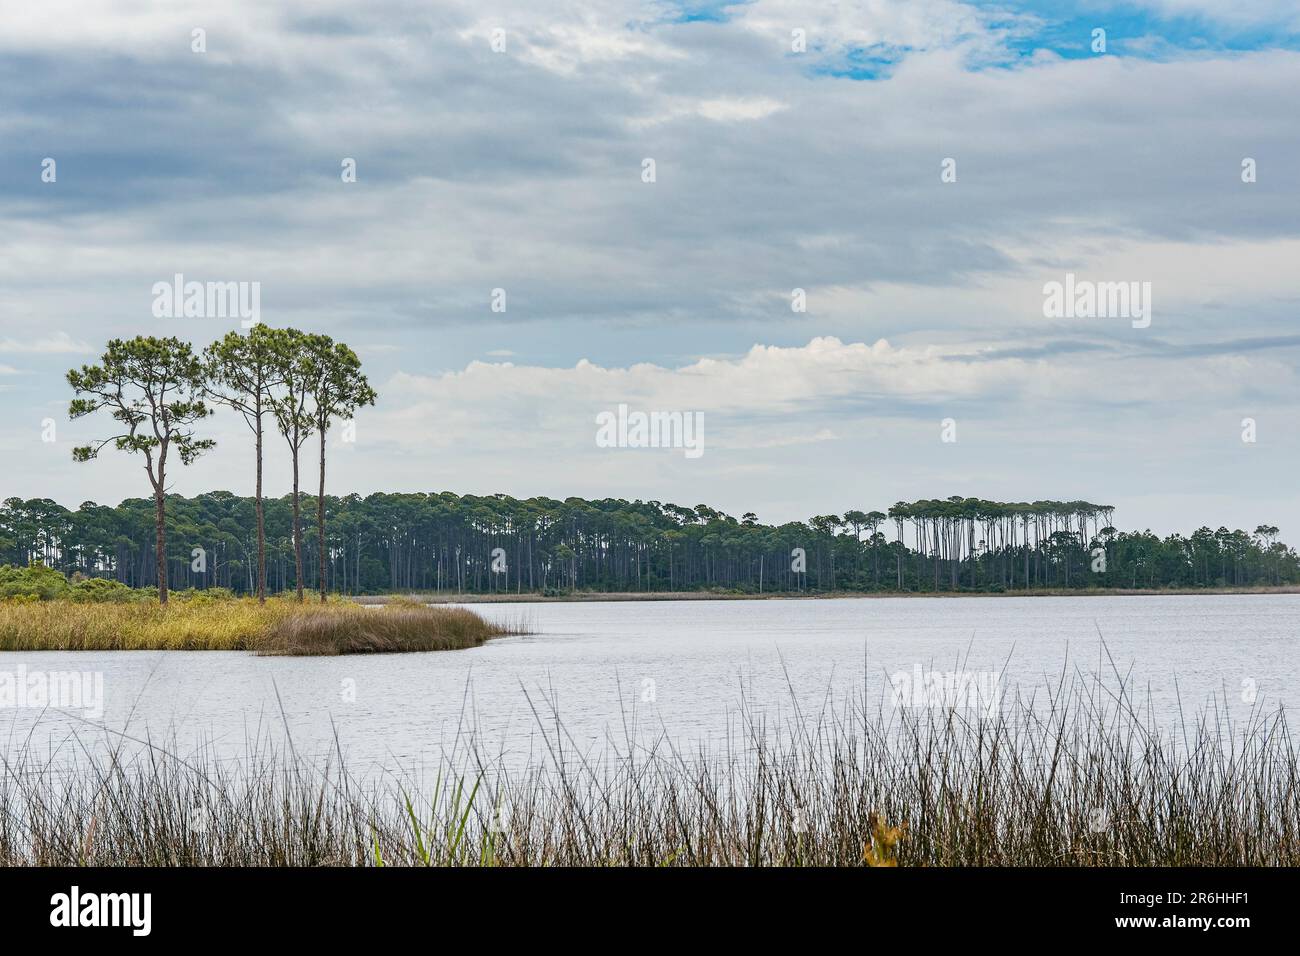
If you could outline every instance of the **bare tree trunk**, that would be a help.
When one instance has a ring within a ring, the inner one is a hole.
[[[317,514],[318,548],[319,554],[319,591],[321,604],[326,601],[326,562],[325,539],[325,487],[326,465],[326,428],[320,427],[319,488]]]
[[[264,605],[266,598],[266,558],[263,489],[263,434],[261,402],[260,396],[257,402],[257,422],[255,432],[256,460],[256,477],[255,500],[257,544],[257,591],[259,603]]]
[[[300,485],[299,470],[300,446],[297,441],[297,432],[295,428],[292,459],[293,523],[292,533],[295,558],[296,586],[297,599],[300,604],[304,602],[302,542],[300,507]]]
[[[168,599],[165,525],[165,474],[163,462],[159,460],[158,479],[154,486],[155,494],[156,568],[160,605],[167,605]]]

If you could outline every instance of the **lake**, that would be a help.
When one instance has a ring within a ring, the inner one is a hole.
[[[0,673],[82,670],[103,678],[103,716],[62,709],[0,708],[0,724],[10,756],[30,740],[30,752],[62,762],[82,747],[138,750],[140,739],[172,740],[184,755],[205,742],[233,762],[259,737],[282,742],[286,728],[299,755],[326,755],[337,739],[352,771],[413,770],[434,765],[443,753],[462,749],[471,730],[482,748],[515,766],[535,762],[560,724],[567,749],[598,753],[607,743],[664,736],[685,748],[721,742],[740,719],[741,704],[773,726],[813,718],[826,707],[864,701],[870,709],[893,706],[893,677],[940,671],[992,676],[1002,694],[1043,692],[1063,675],[1101,673],[1113,688],[1116,668],[1161,725],[1175,726],[1180,708],[1193,714],[1217,694],[1233,719],[1246,717],[1253,707],[1300,706],[1300,594],[1116,597],[990,597],[482,604],[475,611],[511,623],[526,622],[532,634],[496,640],[472,651],[324,658],[263,658],[228,652],[29,652],[0,654]]]

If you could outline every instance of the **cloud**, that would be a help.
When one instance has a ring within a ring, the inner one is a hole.
[[[857,50],[900,50],[919,51],[953,46],[977,38],[993,39],[998,33],[993,27],[994,20],[1004,23],[1015,18],[1009,13],[1001,10],[996,16],[973,5],[945,0],[916,0],[906,3],[872,0],[829,4],[808,0],[760,0],[754,3],[736,4],[727,8],[740,26],[770,38],[786,51],[791,51],[791,30],[802,29],[811,50],[842,54]]]
[[[994,409],[1064,405],[1079,423],[1103,424],[1113,407],[1159,403],[1206,409],[1235,401],[1261,387],[1275,393],[1297,388],[1293,364],[1259,355],[1205,353],[1174,368],[1136,348],[1067,349],[1053,343],[1002,353],[979,342],[912,348],[817,337],[802,346],[755,345],[739,357],[707,357],[673,368],[650,363],[608,368],[584,359],[567,368],[476,361],[436,377],[399,372],[385,386],[387,412],[376,413],[380,434],[394,444],[407,444],[417,421],[441,422],[435,442],[442,447],[548,444],[571,447],[587,442],[597,413],[623,404],[646,411],[704,412],[714,435],[726,445],[731,431],[762,423],[764,430],[749,434],[746,447],[768,447],[837,437],[829,423],[810,429],[808,423],[871,419],[938,420],[954,408],[991,418]],[[545,409],[540,414],[521,414],[519,409]]]
[[[592,65],[606,66],[634,59],[660,63],[683,59],[685,53],[649,33],[641,24],[625,19],[636,12],[653,14],[648,5],[605,3],[571,5],[567,12],[572,19],[558,19],[552,10],[539,8],[531,4],[508,4],[495,10],[492,18],[482,18],[457,32],[459,39],[466,44],[475,44],[497,56],[517,57],[521,62],[567,78]]]
[[[236,324],[152,318],[150,287],[178,272],[200,280],[260,281],[264,320],[319,330],[359,345],[382,404],[361,416],[359,447],[340,461],[337,487],[360,491],[439,484],[467,491],[668,494],[806,514],[933,480],[932,492],[1122,499],[1133,485],[1196,497],[1219,509],[1223,487],[1285,510],[1300,453],[1280,423],[1295,407],[1297,274],[1300,132],[1291,115],[1300,57],[1287,37],[1223,25],[1233,16],[1273,25],[1287,17],[1281,5],[1157,4],[1111,33],[1115,55],[1076,58],[1080,22],[1057,19],[1031,4],[758,1],[694,11],[658,2],[473,3],[384,0],[365,8],[338,0],[137,5],[91,0],[15,6],[0,37],[0,215],[0,283],[5,289],[0,346],[37,370],[8,368],[0,410],[0,446],[23,449],[63,387],[54,356],[98,349],[107,337],[174,333],[203,346]],[[591,439],[595,411],[617,402],[706,412],[709,450],[701,461],[599,453]],[[1043,319],[1042,286],[1069,271],[1092,279],[1152,281],[1156,319],[1144,335],[1120,322]],[[10,455],[7,491],[84,497],[85,471],[69,474],[59,455]],[[250,471],[237,427],[219,452],[176,481],[240,488]],[[101,462],[96,477],[105,493],[137,494],[137,467]],[[1244,459],[1235,423],[1253,413],[1266,439]],[[937,420],[951,414],[961,425],[956,448],[937,442]],[[40,182],[39,161],[58,158],[58,182]],[[208,53],[190,52],[194,27],[208,30]],[[1258,160],[1258,182],[1241,182],[1242,158]],[[791,29],[807,30],[808,53],[790,50]],[[340,180],[343,158],[357,160],[358,182]],[[656,159],[657,182],[641,181],[643,158]],[[956,160],[957,182],[940,181],[943,159]],[[505,313],[490,309],[495,288],[509,294]],[[794,288],[807,294],[807,312],[791,311]],[[505,53],[490,48],[493,28],[505,30]]]
[[[1163,16],[1172,17],[1194,17],[1204,21],[1221,23],[1234,27],[1246,27],[1268,25],[1280,25],[1293,30],[1300,30],[1300,12],[1291,0],[1243,0],[1228,4],[1220,3],[1215,0],[1141,0],[1133,6],[1148,9]]]
[[[52,337],[24,340],[7,337],[0,339],[0,353],[23,354],[91,354],[93,350],[87,343],[75,340],[65,332],[59,331]]]
[[[642,129],[686,117],[701,117],[719,123],[735,123],[765,119],[788,108],[788,104],[769,97],[748,97],[739,96],[705,99],[676,99],[667,104],[661,112],[655,115],[637,117],[628,124],[634,129]]]

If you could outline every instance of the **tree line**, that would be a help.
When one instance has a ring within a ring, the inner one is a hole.
[[[141,336],[110,341],[99,363],[68,371],[67,380],[75,394],[68,411],[73,420],[105,411],[116,424],[115,433],[73,450],[74,461],[93,461],[106,446],[143,457],[153,496],[152,586],[157,587],[160,604],[166,604],[173,574],[168,543],[168,505],[174,498],[166,493],[169,461],[188,465],[215,446],[215,440],[198,437],[197,424],[212,414],[215,404],[238,412],[251,431],[255,446],[254,555],[248,555],[247,588],[265,602],[267,587],[267,558],[263,469],[267,417],[286,443],[292,462],[291,537],[297,600],[304,601],[304,545],[301,521],[300,465],[303,448],[313,433],[319,436],[317,527],[320,601],[326,600],[326,434],[333,421],[350,417],[360,407],[373,404],[377,397],[361,371],[355,351],[325,335],[256,324],[244,335],[234,330],[196,355],[190,344],[174,337]],[[98,552],[81,572],[93,576],[120,575],[140,551],[138,537],[108,553]],[[29,548],[31,539],[18,539],[13,547]],[[84,546],[74,545],[71,552],[85,553]],[[200,564],[206,573],[206,548]]]
[[[107,577],[134,587],[225,588],[245,594],[313,589],[353,594],[416,590],[448,593],[727,590],[744,593],[858,591],[959,592],[1052,589],[1268,586],[1300,584],[1300,560],[1270,524],[1248,531],[1203,527],[1188,535],[1116,530],[1111,507],[1080,501],[998,502],[958,497],[897,503],[884,511],[851,510],[778,525],[762,524],[752,512],[737,518],[703,505],[688,507],[655,501],[411,493],[334,496],[298,494],[262,499],[218,491],[196,496],[130,499],[114,507],[87,502],[73,511],[47,499],[7,499],[0,508],[0,563],[40,562],[72,576]],[[301,505],[317,509],[317,536],[304,542],[298,522]],[[275,420],[288,448],[298,447],[291,419]],[[207,558],[199,570],[192,556],[198,547]],[[319,435],[326,420],[315,416],[310,427]],[[165,535],[153,525],[164,514]],[[256,406],[249,424],[256,435]]]

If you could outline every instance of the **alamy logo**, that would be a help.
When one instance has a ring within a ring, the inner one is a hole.
[[[186,281],[182,273],[176,273],[171,282],[156,282],[152,288],[153,299],[152,314],[156,318],[240,318],[242,328],[248,329],[260,323],[260,282],[237,281],[213,282]]]
[[[14,671],[0,671],[0,708],[32,709],[81,710],[86,718],[97,720],[103,716],[103,673],[88,671],[28,671],[25,664],[19,664]]]
[[[894,707],[915,709],[932,708],[974,710],[987,717],[995,716],[1001,705],[1000,674],[994,671],[969,672],[963,671],[942,672],[925,670],[915,664],[912,672],[900,671],[890,675]]]
[[[1046,318],[1128,318],[1132,320],[1132,327],[1144,329],[1150,326],[1152,317],[1152,283],[1148,281],[1095,282],[1088,280],[1077,280],[1073,273],[1067,273],[1064,282],[1050,281],[1043,286],[1044,301],[1043,313]]]
[[[619,404],[616,411],[602,411],[596,417],[596,445],[602,448],[685,448],[685,457],[689,459],[700,458],[703,453],[703,412],[629,411],[627,404]]]
[[[73,885],[69,893],[58,893],[51,897],[50,925],[56,927],[130,927],[136,937],[148,936],[151,931],[151,893],[81,893],[78,886]]]

